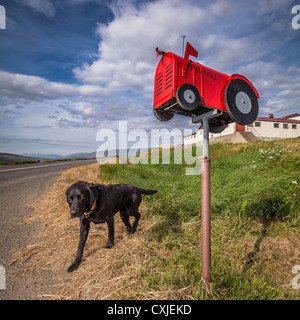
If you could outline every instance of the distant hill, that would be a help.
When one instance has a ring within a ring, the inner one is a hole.
[[[96,152],[86,153],[82,152],[80,153],[76,153],[64,156],[63,155],[55,154],[50,154],[32,153],[26,153],[22,154],[22,156],[38,158],[55,160],[60,159],[67,159],[86,158],[95,158],[96,156]]]
[[[20,155],[14,154],[4,153],[0,153],[0,163],[5,164],[20,162],[38,162],[48,160],[74,159],[87,158],[85,159],[96,158],[96,152],[88,152],[90,153],[83,152],[79,152],[81,153],[77,153],[66,155],[68,156],[64,156],[57,154],[53,154],[31,153],[24,153]],[[119,156],[126,156],[128,152],[129,149],[122,149],[120,150],[116,150],[116,155]],[[138,151],[139,153],[148,150],[146,149],[139,149]],[[107,155],[107,151],[105,151],[104,154],[105,158]]]
[[[23,161],[30,162],[38,162],[46,159],[42,159],[37,157],[31,157],[19,155],[6,153],[0,153],[0,162],[10,163]]]
[[[26,157],[45,159],[47,160],[54,159],[52,160],[58,159],[62,159],[63,157],[62,155],[54,154],[49,154],[33,153],[24,153],[20,155]]]
[[[90,153],[76,153],[72,154],[62,157],[64,159],[68,159],[85,158],[96,158],[96,152],[92,152]]]

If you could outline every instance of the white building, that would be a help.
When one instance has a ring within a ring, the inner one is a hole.
[[[211,143],[218,142],[231,142],[235,143],[244,142],[248,142],[258,140],[268,140],[300,137],[300,114],[294,114],[282,117],[276,118],[271,114],[267,117],[258,117],[254,123],[246,126],[235,123],[230,123],[226,129],[222,133],[216,134],[209,133],[209,136]],[[202,126],[194,134],[184,137],[184,143],[187,144],[195,143],[200,140],[202,140]]]
[[[278,118],[274,118],[273,114],[270,114],[269,117],[258,117],[255,122],[251,125],[246,126],[246,132],[252,132],[255,136],[260,137],[264,140],[272,139],[285,138],[294,138],[300,136],[300,114],[294,114]]]

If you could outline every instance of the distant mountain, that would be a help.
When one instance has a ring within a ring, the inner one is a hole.
[[[95,158],[96,156],[96,152],[87,153],[81,152],[80,153],[76,153],[64,156],[57,154],[50,154],[32,153],[25,153],[21,155],[23,156],[32,157],[36,157],[44,159],[49,159],[53,160],[62,159],[67,159],[86,158]]]
[[[70,159],[74,159],[85,158],[89,159],[92,158],[96,158],[96,152],[92,152],[90,153],[77,153],[64,156],[56,154],[52,154],[30,153],[25,153],[20,155],[14,154],[4,153],[0,153],[0,162],[6,163],[23,161],[38,162],[48,160]]]
[[[87,158],[96,158],[96,152],[92,152],[90,153],[76,153],[72,154],[62,157],[64,159],[70,159]]]
[[[36,162],[48,160],[69,159],[76,159],[85,158],[89,159],[92,158],[96,158],[96,152],[92,152],[88,153],[84,152],[80,152],[78,153],[70,154],[66,156],[64,156],[57,154],[53,154],[31,153],[24,153],[20,155],[4,153],[0,153],[0,162],[7,163],[11,162],[26,161],[31,161]],[[115,153],[118,156],[126,156],[128,153],[129,149],[119,149],[121,150],[116,150]],[[137,149],[137,153],[144,152],[142,151],[146,151],[149,149]],[[104,153],[104,157],[107,157],[108,151],[107,153],[107,149]]]
[[[10,163],[11,162],[27,161],[34,162],[38,162],[42,160],[41,158],[37,157],[32,157],[19,155],[6,153],[0,153],[0,162]]]
[[[61,155],[55,154],[49,154],[33,153],[24,153],[20,155],[23,155],[21,156],[29,157],[40,158],[48,160],[48,159],[52,160],[53,158],[53,160],[65,158]]]

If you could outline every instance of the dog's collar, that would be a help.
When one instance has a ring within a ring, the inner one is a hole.
[[[96,204],[96,200],[98,199],[96,199],[90,211],[88,212],[84,212],[84,214],[86,217],[90,217],[89,216],[95,208]]]

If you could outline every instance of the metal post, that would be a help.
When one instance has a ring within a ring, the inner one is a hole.
[[[211,204],[210,183],[210,164],[211,160],[209,157],[209,119],[215,118],[222,114],[222,110],[215,109],[203,114],[193,117],[192,122],[197,123],[202,122],[203,134],[203,155],[201,158],[201,234],[202,256],[202,281],[207,284],[211,282],[211,213],[210,208]]]
[[[201,233],[202,255],[202,280],[206,283],[211,283],[211,225],[210,202],[210,159],[206,155],[201,158]]]

